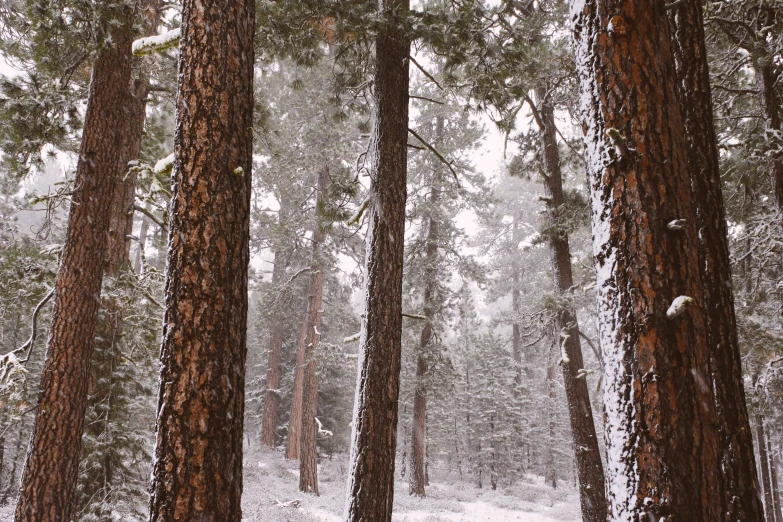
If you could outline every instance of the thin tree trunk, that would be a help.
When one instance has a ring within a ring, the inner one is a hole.
[[[103,49],[94,61],[65,246],[55,284],[55,303],[35,422],[25,465],[16,513],[16,521],[64,521],[70,519],[81,451],[87,388],[97,322],[112,197],[116,184],[125,172],[120,168],[131,71],[132,11],[126,7],[120,26],[111,34],[114,46]]]
[[[300,456],[301,428],[304,379],[304,369],[306,358],[306,348],[307,326],[309,307],[309,287],[305,289],[305,299],[308,304],[305,308],[300,323],[300,330],[297,347],[296,362],[294,373],[293,393],[288,428],[288,438],[285,458],[298,460]]]
[[[521,328],[519,322],[519,318],[521,307],[521,293],[520,286],[521,270],[519,265],[517,252],[512,252],[512,312],[513,316],[512,321],[512,356],[516,366],[515,379],[514,396],[518,397],[521,391],[523,370],[522,359],[522,349]],[[512,240],[516,249],[520,239],[519,236],[517,215],[512,216]]]
[[[555,320],[555,336],[561,344],[564,355],[561,364],[571,427],[579,485],[581,509],[584,522],[606,522],[606,501],[603,469],[593,417],[589,393],[585,376],[579,376],[584,369],[577,317],[573,309],[565,308],[558,311]],[[554,116],[554,107],[546,97],[547,87],[540,84],[536,90],[539,103],[539,117],[543,126],[540,130],[542,155],[545,173],[545,185],[547,212],[549,219],[548,239],[555,292],[564,296],[573,287],[573,280],[568,232],[558,223],[560,207],[565,203]]]
[[[402,307],[402,282],[407,166],[409,59],[410,42],[404,27],[410,6],[408,0],[379,0],[379,7],[382,20],[376,42],[376,66],[374,77],[374,128],[367,157],[370,161],[373,199],[366,241],[365,296],[365,313],[361,334],[361,347],[354,410],[346,520],[353,522],[363,521],[390,522],[392,513],[401,351]]]
[[[316,423],[318,390],[317,385],[317,365],[315,354],[320,342],[320,335],[319,331],[322,313],[323,275],[324,268],[322,246],[326,238],[327,229],[320,216],[316,216],[312,245],[312,262],[305,345],[305,365],[303,373],[303,384],[300,447],[300,491],[318,494],[317,467]],[[316,215],[325,203],[330,180],[328,166],[319,170],[316,203]]]
[[[762,489],[763,489],[765,522],[775,522],[774,504],[770,478],[769,459],[767,451],[767,444],[766,431],[764,425],[764,420],[762,414],[756,414],[756,431],[759,454],[759,458]]]
[[[417,359],[416,379],[411,436],[411,470],[409,484],[409,494],[424,497],[427,478],[425,459],[426,431],[426,385],[425,380],[428,369],[426,351],[432,339],[432,322],[434,314],[434,305],[438,257],[439,225],[437,215],[440,196],[440,169],[436,166],[433,176],[432,186],[430,192],[430,215],[428,219],[428,226],[425,257],[423,301],[423,314],[426,318],[421,334]],[[435,136],[436,146],[443,144],[444,116],[438,115],[436,121]]]
[[[555,434],[556,425],[555,420],[554,409],[556,401],[556,386],[555,369],[551,362],[547,367],[547,380],[549,420],[548,425],[548,437],[549,443],[547,446],[547,459],[545,471],[545,482],[555,488],[557,488],[557,476],[556,465],[554,455],[554,448],[556,447]]]
[[[662,519],[701,522],[722,520],[720,466],[719,436],[710,376],[710,349],[706,332],[703,289],[700,275],[695,205],[692,199],[684,126],[677,95],[676,76],[665,4],[656,0],[601,0],[582,2],[574,0],[572,9],[576,63],[581,85],[581,104],[591,198],[601,344],[604,355],[606,385],[604,391],[609,519],[616,520]],[[669,222],[685,219],[684,230],[670,230]]]
[[[680,98],[685,126],[693,197],[696,210],[696,226],[699,231],[698,254],[704,296],[707,339],[709,345],[712,387],[714,391],[719,434],[719,453],[723,496],[711,500],[721,504],[724,520],[760,520],[763,510],[758,493],[752,435],[746,403],[736,322],[727,229],[716,134],[714,129],[712,105],[701,1],[688,0],[668,12]]]
[[[262,419],[261,442],[264,446],[275,448],[275,437],[277,425],[279,401],[280,372],[283,338],[283,317],[281,287],[286,270],[286,266],[280,251],[276,252],[272,277],[272,289],[274,297],[274,311],[271,319],[265,394],[263,415]],[[280,214],[282,218],[282,208]]]
[[[244,396],[248,294],[249,224],[251,186],[255,2],[248,0],[184,0],[182,12],[174,178],[169,231],[169,246],[155,454],[150,491],[150,521],[202,520],[241,521]]]
[[[781,520],[781,507],[778,486],[777,459],[773,450],[771,439],[772,437],[768,435],[767,440],[768,447],[767,448],[769,460],[771,485],[771,489],[774,509],[773,509],[775,521],[780,522]]]
[[[775,72],[775,65],[771,57],[765,56],[764,59],[754,60],[760,101],[765,123],[766,130],[773,133],[781,131],[780,107],[776,89],[776,85],[778,77]],[[778,210],[783,212],[783,159],[778,151],[770,157],[770,174]]]

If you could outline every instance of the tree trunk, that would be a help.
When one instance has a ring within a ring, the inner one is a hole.
[[[512,312],[513,316],[512,323],[512,356],[516,366],[514,396],[518,397],[521,391],[523,370],[522,359],[522,348],[521,329],[520,325],[521,295],[520,285],[521,271],[518,261],[518,256],[516,251],[512,253]],[[520,240],[519,236],[517,215],[512,216],[512,239],[516,250]]]
[[[701,1],[688,0],[668,12],[671,31],[680,102],[683,112],[693,198],[696,210],[696,226],[699,231],[698,252],[705,307],[705,318],[710,356],[711,377],[718,425],[718,445],[723,496],[711,500],[722,505],[723,520],[761,520],[763,509],[758,493],[752,435],[744,390],[741,356],[737,333],[727,229],[716,134],[714,128],[709,76]]]
[[[775,133],[781,130],[780,108],[776,88],[776,81],[778,77],[775,72],[775,65],[771,57],[765,55],[763,59],[757,59],[753,61],[756,74],[760,101],[767,132]],[[778,151],[770,157],[770,174],[776,201],[779,210],[783,210],[783,159]]]
[[[319,331],[322,313],[323,274],[324,268],[322,246],[326,238],[327,229],[318,213],[325,203],[330,180],[328,167],[323,167],[318,174],[318,181],[316,203],[316,223],[313,234],[311,275],[306,332],[305,351],[305,364],[303,372],[303,384],[300,447],[300,491],[318,494],[317,467],[316,423],[318,390],[317,385],[317,365],[315,354],[320,342],[320,335]]]
[[[346,519],[351,522],[365,521],[390,522],[392,512],[401,353],[402,303],[402,284],[406,193],[409,83],[409,40],[404,27],[409,8],[409,0],[379,0],[382,22],[377,36],[374,87],[374,128],[367,157],[370,161],[373,199],[366,240],[365,289],[365,313],[361,333],[361,351],[353,419],[352,445]]]
[[[722,520],[721,491],[719,459],[719,441],[710,376],[710,349],[707,341],[702,283],[700,276],[695,208],[692,198],[684,126],[676,90],[676,76],[664,3],[653,0],[598,0],[571,4],[577,67],[581,84],[581,104],[591,198],[600,331],[606,381],[604,391],[609,517],[613,520],[661,519],[700,522]],[[684,230],[672,230],[666,225],[678,219],[685,219]]]
[[[777,459],[773,450],[771,440],[771,436],[767,435],[767,448],[769,460],[771,485],[771,490],[773,499],[774,513],[775,522],[781,521],[781,507],[778,486]]]
[[[760,414],[756,414],[756,431],[759,453],[759,457],[761,480],[764,498],[764,510],[766,522],[775,522],[775,517],[773,497],[770,479],[769,459],[767,451],[767,440],[763,416]]]
[[[280,251],[275,253],[275,258],[272,279],[272,290],[274,297],[274,310],[271,318],[265,396],[261,435],[261,444],[274,449],[280,396],[279,392],[280,380],[280,367],[282,354],[283,334],[283,311],[281,305],[282,296],[280,292],[284,291],[281,286],[287,268]],[[279,215],[283,216],[282,209]]]
[[[170,220],[164,328],[162,345],[156,443],[150,501],[150,521],[211,520],[234,522],[241,521],[242,461],[249,249],[249,215],[251,188],[255,2],[248,0],[187,0],[183,1],[175,143],[175,169]]]
[[[296,366],[295,369],[292,401],[288,427],[288,438],[285,458],[298,460],[300,456],[301,426],[304,379],[304,371],[306,356],[307,323],[309,314],[309,286],[305,294],[308,304],[303,313],[300,323],[301,324],[297,348]]]
[[[549,443],[547,446],[547,458],[545,470],[545,482],[555,488],[557,488],[557,476],[556,465],[554,455],[554,450],[556,446],[555,433],[556,426],[555,419],[556,387],[557,386],[554,366],[550,363],[547,367],[546,381],[547,385],[549,404],[549,412],[548,433]]]
[[[584,369],[577,317],[573,309],[565,308],[558,311],[555,320],[555,336],[564,355],[561,364],[571,427],[579,485],[582,516],[584,522],[606,522],[606,500],[603,468],[596,434],[586,376],[579,376]],[[568,232],[558,221],[560,208],[565,203],[554,116],[554,107],[546,97],[547,87],[542,85],[536,88],[539,105],[541,148],[545,173],[545,186],[548,221],[548,239],[555,292],[564,296],[573,287],[573,280]]]
[[[438,257],[439,225],[437,218],[437,210],[440,198],[440,169],[436,166],[433,176],[433,182],[430,192],[430,215],[428,219],[428,226],[425,256],[423,302],[423,314],[426,318],[421,334],[417,360],[416,379],[411,436],[411,470],[409,484],[409,494],[421,497],[426,496],[425,487],[427,483],[425,447],[426,443],[426,385],[425,380],[428,370],[426,351],[432,338],[432,323],[434,312],[434,305]],[[437,115],[435,134],[436,146],[443,144],[444,116]]]
[[[64,251],[55,284],[55,303],[35,422],[28,451],[16,513],[16,521],[70,521],[73,496],[77,478],[90,366],[96,329],[113,191],[124,172],[120,167],[123,150],[123,133],[130,94],[128,90],[131,72],[132,11],[128,8],[123,11],[124,18],[112,35],[114,46],[103,49],[94,62]]]

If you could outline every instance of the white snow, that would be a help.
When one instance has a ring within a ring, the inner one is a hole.
[[[147,37],[135,40],[132,45],[132,54],[139,56],[159,52],[178,46],[180,38],[180,28],[175,28],[163,34],[154,36]]]

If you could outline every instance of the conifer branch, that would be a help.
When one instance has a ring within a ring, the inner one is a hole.
[[[410,133],[418,140],[440,160],[444,164],[448,167],[452,174],[459,187],[459,180],[456,172],[451,163],[447,161],[445,157],[436,149],[413,130],[409,128],[408,131]]]

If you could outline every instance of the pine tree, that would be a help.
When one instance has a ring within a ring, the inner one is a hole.
[[[706,309],[707,337],[711,352],[712,386],[715,391],[715,408],[718,419],[721,476],[726,497],[720,499],[725,515],[732,519],[752,520],[762,518],[762,508],[759,497],[751,431],[744,390],[741,356],[737,332],[727,229],[716,133],[714,128],[711,93],[701,3],[687,1],[668,12],[673,48],[688,148],[688,158],[699,237],[698,250]]]
[[[722,507],[714,500],[721,497],[718,438],[710,377],[709,356],[699,263],[695,208],[691,194],[685,133],[676,90],[676,75],[665,10],[659,2],[616,2],[611,0],[572,5],[573,37],[582,96],[581,103],[591,197],[601,345],[604,355],[609,518],[668,518],[701,521],[721,519]],[[684,229],[676,230],[677,220],[684,220]]]
[[[407,159],[409,80],[408,76],[410,41],[403,23],[409,9],[408,0],[392,0],[379,3],[381,26],[375,39],[376,63],[374,82],[373,132],[367,159],[370,163],[371,193],[369,221],[366,243],[365,284],[365,315],[362,323],[359,367],[354,414],[346,518],[351,521],[371,520],[381,522],[390,521],[392,513],[400,364],[401,358],[402,300],[402,272],[404,241]]]
[[[250,188],[251,184],[255,2],[238,0],[225,3],[188,1],[183,4],[181,34],[174,177],[169,238],[168,262],[155,455],[151,487],[150,520],[218,519],[237,522],[241,519],[242,455],[248,288]]]
[[[17,520],[66,520],[71,516],[81,445],[89,370],[94,342],[106,250],[110,208],[115,185],[124,173],[121,167],[124,128],[131,72],[130,53],[133,13],[128,6],[106,12],[99,28],[104,34],[104,43],[93,63],[90,90],[69,220],[68,232],[56,283],[55,306],[35,423],[28,452],[16,514]]]

